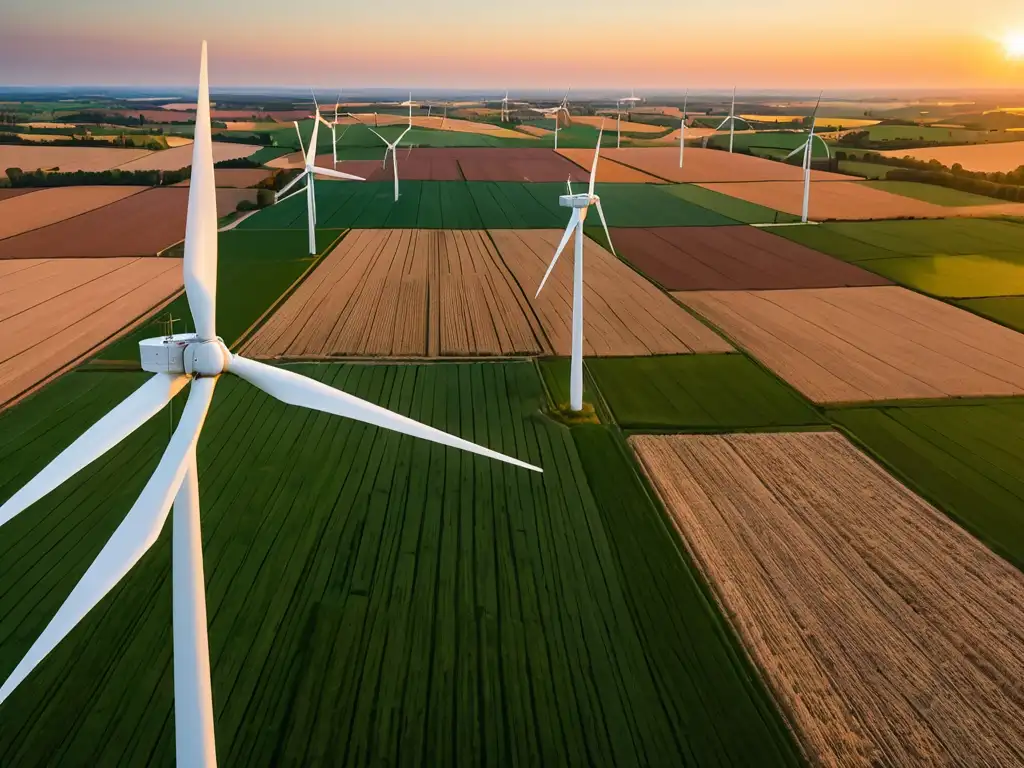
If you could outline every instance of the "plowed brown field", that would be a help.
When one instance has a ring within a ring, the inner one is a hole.
[[[157,152],[150,152],[144,156],[118,166],[121,170],[175,170],[186,167],[191,166],[193,149],[192,144],[188,144]],[[257,145],[249,145],[230,142],[216,142],[212,144],[214,162],[247,157],[261,148]]]
[[[245,354],[261,357],[322,358],[345,355],[408,356],[532,355],[551,352],[540,325],[485,232],[430,230],[352,230],[244,347]]]
[[[613,228],[611,234],[618,253],[669,290],[757,290],[891,284],[887,279],[761,229],[748,226]]]
[[[730,345],[682,309],[656,288],[589,238],[584,238],[584,354],[618,356],[732,351]],[[573,248],[570,242],[539,297],[533,297],[562,235],[561,230],[490,230],[491,235],[503,259],[519,284],[528,295],[556,355],[571,354],[571,327]]]
[[[0,404],[5,404],[77,362],[181,288],[181,261],[174,259],[35,259],[0,261]]]
[[[861,766],[1007,766],[1024,764],[1024,576],[903,486],[836,433],[707,436],[640,436],[629,439],[686,545],[789,718],[812,765]]]
[[[104,171],[153,154],[146,150],[105,147],[67,147],[12,145],[0,145],[0,177],[6,178],[6,168],[17,167],[27,172],[39,169],[47,169],[59,168],[60,172],[87,171]]]
[[[705,316],[779,375],[815,402],[823,403],[941,397],[1024,394],[1024,335],[952,306],[899,287],[805,289],[801,290],[692,292],[675,294],[680,300]]]
[[[243,189],[252,187],[270,176],[273,172],[263,169],[253,168],[255,169],[215,169],[215,183],[217,188],[230,188]],[[187,179],[173,186],[189,186],[191,181]]]
[[[598,175],[600,181],[612,183],[665,183],[663,179],[606,158],[608,150],[602,149]],[[593,162],[593,149],[558,149],[557,153],[569,160],[583,172],[585,178],[589,179],[589,172]]]
[[[164,187],[148,189],[118,201],[63,221],[0,240],[0,259],[67,258],[80,258],[154,255],[182,239],[184,235],[188,190],[183,188]],[[232,212],[241,199],[255,199],[256,190],[236,189],[218,189],[217,194],[218,213],[222,215]]]
[[[146,189],[145,187],[116,186],[72,186],[41,189],[32,197],[20,196],[3,201],[0,205],[0,240],[5,238],[68,219],[136,194]]]
[[[580,182],[588,180],[587,172],[550,149],[540,148],[418,148],[411,151],[399,151],[399,175],[402,180],[471,181],[561,182],[570,179]],[[394,177],[390,162],[383,169],[380,161],[364,160],[339,161],[338,170],[360,176],[370,181],[389,181]],[[330,168],[333,159],[329,156],[318,156],[318,163],[323,162]],[[615,181],[619,179],[606,177],[602,167],[602,180]],[[625,169],[633,174],[643,175],[629,169]],[[645,177],[651,181],[658,181],[650,177]]]
[[[680,169],[678,146],[602,149],[602,157],[634,168],[669,181],[692,183],[801,180],[803,171],[799,167],[748,155],[731,154],[726,151],[688,147],[685,152],[684,168]],[[842,180],[849,181],[851,177],[814,170],[812,178],[816,180]],[[558,150],[571,158],[573,150]]]

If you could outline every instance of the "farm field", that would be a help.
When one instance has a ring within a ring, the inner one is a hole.
[[[0,240],[9,237],[71,218],[141,192],[146,187],[116,186],[76,186],[72,187],[42,188],[30,196],[21,195],[0,200]]]
[[[192,145],[188,144],[157,152],[151,152],[142,157],[117,166],[122,170],[176,170],[192,165]],[[216,141],[212,144],[214,162],[248,157],[258,150],[260,146]]]
[[[665,184],[664,180],[630,167],[602,157],[598,167],[598,175],[599,183],[630,183]],[[575,167],[583,172],[584,178],[589,179],[589,172],[593,162],[593,153],[583,149],[558,150],[559,154],[571,161]]]
[[[256,185],[271,175],[270,171],[253,167],[252,169],[215,169],[215,185],[219,188],[248,188]],[[189,186],[191,180],[187,179],[172,186]]]
[[[980,314],[1019,331],[1024,331],[1024,296],[1007,296],[1003,297],[975,299],[959,301],[958,304]]]
[[[968,171],[993,173],[998,172],[1010,172],[1024,164],[1024,140],[999,143],[944,147],[934,147],[904,150],[894,150],[881,152],[885,155],[899,157],[909,157],[926,162],[934,159],[948,167],[958,163]]]
[[[425,116],[413,115],[412,122],[414,127],[448,132],[475,134],[507,139],[523,139],[522,134],[517,131],[508,129],[494,124],[472,121],[451,117],[445,118],[433,115],[429,117]],[[408,125],[408,116],[379,114],[376,117],[377,125],[385,126],[394,125]],[[366,122],[370,122],[371,115],[363,115],[362,120]]]
[[[545,335],[525,296],[506,268],[486,232],[429,230],[353,230],[243,348],[245,354],[256,357],[327,358],[341,355],[426,356],[530,355],[551,351]]]
[[[1024,752],[1024,706],[1014,692],[1024,658],[1017,631],[1024,621],[1024,576],[887,474],[835,432],[712,436],[640,436],[629,439],[680,533],[796,729],[797,736],[813,765],[1014,764]]]
[[[620,426],[629,430],[653,430],[680,429],[710,431],[759,429],[821,424],[821,418],[799,395],[744,356],[732,354],[619,358],[589,358],[586,367]]]
[[[909,404],[880,408],[853,408],[829,411],[829,418],[847,430],[873,454],[924,496],[1018,568],[1024,569],[1024,462],[1021,448],[1021,429],[1024,425],[1024,400],[979,400],[960,403]]]
[[[733,138],[734,148],[739,149],[748,149],[756,155],[767,155],[783,157],[791,151],[804,145],[807,139],[806,130],[799,131],[769,131],[747,132],[736,134]],[[727,131],[718,132],[709,139],[709,146],[716,147],[721,150],[728,150],[729,136]],[[815,141],[813,147],[813,157],[823,159],[828,156],[828,152],[821,142]]]
[[[732,154],[718,150],[687,147],[684,156],[684,168],[680,169],[678,147],[649,147],[643,148],[602,149],[601,156],[671,182],[688,183],[762,181],[798,181],[802,179],[802,171],[800,167],[740,154]],[[583,150],[559,149],[559,153],[586,167],[592,161],[592,150],[588,158]],[[849,177],[814,170],[811,177],[815,180],[848,180]]]
[[[617,129],[617,122],[614,115],[608,116],[595,115],[591,116],[585,115],[573,115],[572,120],[573,125],[583,125],[598,129],[603,126],[606,134],[614,136]],[[618,126],[623,134],[639,135],[664,133],[666,129],[661,126],[626,120],[621,120]]]
[[[821,230],[821,241],[826,243],[838,236],[862,242],[865,251],[892,255],[967,255],[980,254],[1012,260],[1020,258],[1020,245],[1024,232],[1024,225],[1008,221],[965,219],[947,219],[939,221],[890,221],[863,223],[832,223],[813,228],[789,228],[778,232],[788,237],[813,236],[812,230]],[[849,260],[847,256],[836,253],[832,255]]]
[[[568,219],[567,209],[558,206],[558,197],[566,192],[565,180],[551,183],[409,181],[402,183],[399,203],[394,203],[392,182],[324,182],[316,185],[318,225],[327,228],[398,228],[445,229],[564,228]],[[663,192],[663,185],[597,183],[596,192],[600,195],[610,226],[711,226],[737,223],[725,216]],[[307,228],[305,202],[297,197],[261,211],[245,220],[239,227],[249,229]]]
[[[585,285],[583,312],[587,329],[583,346],[585,355],[612,356],[729,352],[731,346],[595,242],[586,237],[584,245]],[[565,253],[551,273],[540,297],[531,298],[539,285],[562,234],[561,230],[490,230],[489,234],[507,267],[528,298],[556,355],[568,356],[571,351],[572,253]]]
[[[180,290],[182,283],[180,264],[167,259],[32,259],[0,261],[0,407],[82,359],[125,327]]]
[[[808,288],[888,284],[887,280],[857,267],[757,228],[746,226],[720,226],[693,228],[615,228],[610,232],[618,254],[632,263],[642,272],[669,290],[759,290],[786,288]]]
[[[1011,132],[966,129],[953,127],[948,123],[943,126],[937,125],[924,126],[914,125],[905,126],[897,125],[876,125],[867,130],[872,141],[906,140],[943,142],[958,146],[949,148],[960,149],[969,149],[973,146],[986,146],[1007,142],[1013,143],[1018,140]],[[912,153],[920,150],[890,150],[894,153]],[[946,149],[943,147],[935,147],[934,149]]]
[[[218,298],[216,329],[229,348],[234,348],[250,328],[259,321],[294,283],[324,255],[341,235],[340,231],[322,230],[317,231],[318,257],[309,257],[307,233],[290,230],[249,232],[236,229],[218,233],[218,285],[233,287],[231,291],[222,291]],[[135,369],[139,364],[138,341],[166,334],[171,327],[167,318],[174,317],[173,329],[176,333],[195,329],[185,296],[181,295],[165,307],[152,314],[134,330],[99,352],[91,362],[102,367],[122,365]],[[171,254],[178,259],[182,254],[179,246]]]
[[[925,256],[873,260],[865,263],[866,267],[899,283],[930,295],[946,298],[975,298],[1024,294],[1024,255],[1016,261],[976,254],[972,255],[947,255]]]
[[[710,190],[696,184],[673,184],[665,187],[665,191],[681,199],[723,215],[736,222],[748,224],[779,223],[790,223],[799,221],[799,217]]]
[[[860,182],[863,186],[943,206],[956,207],[998,204],[998,199],[931,184],[901,181],[867,181]]]
[[[152,256],[183,238],[188,189],[164,187],[149,189],[69,219],[0,240],[0,259],[45,258],[89,258],[131,256]],[[219,189],[217,193],[218,209],[222,216],[234,210],[241,199],[254,199],[255,190]]]
[[[203,493],[210,647],[219,757],[224,764],[263,765],[290,754],[303,764],[357,765],[366,763],[575,765],[694,760],[735,766],[800,764],[797,750],[780,718],[639,482],[615,436],[603,431],[565,429],[535,415],[544,398],[534,364],[305,365],[297,370],[390,408],[544,465],[545,475],[524,472],[345,420],[290,409],[229,376],[221,382],[198,452]],[[59,763],[72,754],[95,764],[173,765],[170,566],[169,532],[10,700],[0,735],[0,761]],[[0,544],[0,562],[12,586],[0,595],[1,670],[10,669],[51,616],[133,499],[167,440],[167,418],[154,418],[110,457],[13,521]],[[7,493],[78,432],[145,380],[143,374],[73,374],[0,418],[0,459],[18,452],[19,464],[0,460],[0,493]]]
[[[896,286],[880,287],[811,289],[780,291],[734,291],[674,293],[676,297],[718,326],[738,344],[814,402],[828,403],[964,396],[1024,394],[1024,336],[952,306]]]
[[[888,219],[901,217],[938,218],[958,214],[958,210],[871,188],[854,181],[811,184],[809,215],[812,220],[855,220]],[[736,197],[749,202],[779,210],[796,216],[802,214],[804,186],[800,181],[763,181],[755,183],[713,183],[701,184],[704,188]]]
[[[404,180],[439,181],[559,182],[563,184],[568,177],[577,182],[585,182],[589,177],[588,173],[550,149],[537,148],[523,149],[501,149],[478,147],[463,148],[418,148],[408,152],[399,151],[399,177]],[[393,171],[390,162],[383,168],[381,163],[368,160],[346,160],[339,162],[338,170],[362,176],[370,181],[388,181],[393,179]],[[331,159],[324,155],[324,160],[330,168]]]
[[[876,163],[865,162],[854,160],[839,160],[839,169],[840,173],[863,177],[867,179],[878,180],[883,180],[893,167]]]
[[[59,168],[61,172],[82,171],[103,171],[122,166],[134,160],[138,160],[152,153],[147,150],[105,147],[56,147],[0,144],[0,176],[6,179],[6,169],[15,167],[27,172],[39,169],[48,169]]]

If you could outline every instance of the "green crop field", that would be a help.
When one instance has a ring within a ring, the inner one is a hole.
[[[1019,568],[1024,568],[1024,400],[899,407],[842,409],[829,412],[830,418],[845,428],[913,487]]]
[[[217,306],[217,332],[229,346],[233,345],[316,260],[308,255],[307,233],[294,230],[247,231],[236,229],[220,233],[218,237],[218,281],[220,288]],[[176,334],[195,329],[186,299],[183,294],[151,316],[149,320],[98,353],[94,359],[95,363],[129,362],[135,367],[139,361],[138,344],[140,340],[166,334],[169,327],[167,317],[174,317],[173,329]],[[321,256],[342,233],[335,230],[317,230],[317,244]]]
[[[769,131],[763,132],[734,134],[734,148],[748,149],[756,153],[759,150],[772,150],[772,156],[783,157],[789,152],[805,144],[807,139],[807,132],[788,132]],[[729,144],[729,135],[727,129],[709,139],[709,146],[715,146],[721,148],[727,148]],[[815,140],[813,152],[813,156],[823,158],[827,156],[826,148],[822,142]]]
[[[566,191],[563,183],[476,182],[402,181],[400,201],[394,203],[392,182],[324,182],[316,184],[318,225],[327,228],[563,228],[568,220],[567,211],[558,205],[558,197]],[[610,226],[706,226],[739,223],[718,213],[681,199],[655,185],[599,183],[597,187]],[[252,215],[238,226],[243,230],[293,228],[306,229],[305,202],[301,195]]]
[[[297,370],[398,411],[543,465],[542,476],[351,422],[284,406],[231,376],[221,381],[199,449],[213,692],[220,763],[227,765],[305,764],[532,765],[781,765],[800,761],[787,730],[628,462],[623,446],[608,432],[570,431],[539,416],[543,389],[533,363],[407,365],[305,365]],[[169,530],[155,547],[4,705],[0,730],[0,764],[172,765],[174,752]],[[170,423],[161,413],[110,455],[5,526],[0,545],[0,676],[12,669],[123,517],[166,444]],[[141,373],[73,373],[0,416],[0,498],[6,497],[73,437],[145,379]]]
[[[930,295],[945,298],[973,298],[1024,294],[1024,264],[982,255],[937,255],[871,260],[860,265],[898,283]]]
[[[861,184],[865,186],[903,196],[939,205],[952,207],[986,205],[991,205],[999,203],[998,199],[970,193],[932,184],[902,181],[866,181]]]
[[[248,157],[249,159],[258,163],[264,163],[290,153],[291,149],[287,147],[263,147]]]
[[[888,173],[893,167],[876,163],[862,162],[854,160],[841,160],[839,163],[839,172],[845,174],[860,176],[867,179],[884,179]]]
[[[1019,140],[1019,133],[1016,137],[1012,132],[1000,131],[985,131],[927,126],[876,125],[865,129],[869,134],[871,141],[925,141],[952,144],[968,144],[991,143]]]
[[[844,261],[856,263],[867,262],[876,259],[887,259],[901,256],[901,253],[875,246],[836,231],[833,222],[814,226],[786,227],[774,228],[772,233],[838,258]]]
[[[1024,331],[1024,296],[1006,296],[995,298],[987,298],[959,301],[958,304],[1002,324],[1020,331]]]
[[[586,362],[588,371],[619,425],[625,429],[640,430],[685,429],[689,431],[712,431],[813,425],[822,423],[822,419],[799,394],[744,356],[736,354],[717,355],[687,355],[633,358],[589,358]]]
[[[799,221],[799,217],[701,187],[695,184],[664,185],[661,189],[689,203],[697,205],[726,217],[734,222],[752,224],[790,222]]]

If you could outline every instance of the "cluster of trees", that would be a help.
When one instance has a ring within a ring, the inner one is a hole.
[[[169,171],[147,170],[130,171],[115,169],[98,172],[81,171],[67,172],[37,170],[25,173],[21,168],[13,167],[5,170],[11,187],[51,187],[93,185],[169,186],[190,178],[190,167]]]
[[[965,170],[959,162],[948,168],[935,159],[924,161],[908,157],[901,158],[873,153],[867,153],[857,158],[862,162],[894,167],[886,175],[886,180],[914,181],[932,184],[1005,200],[1024,202],[1024,165],[1010,172],[977,172]],[[840,160],[849,159],[847,153],[838,150],[836,157]]]
[[[15,125],[23,120],[22,116],[15,112],[0,111],[0,125]]]
[[[841,136],[837,143],[842,146],[863,149],[905,149],[924,148],[936,146],[943,146],[944,142],[921,138],[915,139],[887,139],[883,141],[872,140],[870,131],[852,131]]]

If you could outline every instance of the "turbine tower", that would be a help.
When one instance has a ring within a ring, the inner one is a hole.
[[[126,575],[157,540],[173,505],[172,562],[175,725],[177,765],[190,768],[211,768],[217,764],[208,644],[196,446],[220,377],[232,373],[284,403],[344,417],[535,470],[540,469],[420,423],[293,372],[252,361],[231,353],[216,333],[217,220],[205,41],[202,47],[191,181],[187,214],[183,268],[186,297],[196,325],[196,332],[140,341],[142,368],[154,376],[86,431],[0,508],[0,527],[126,439],[188,386],[188,398],[166,450],[133,506],[58,611],[0,688],[0,704]]]
[[[506,90],[506,94],[501,101],[501,122],[508,122],[510,113],[508,107],[509,103],[509,99],[508,90]]]
[[[345,180],[364,181],[363,178],[331,169],[315,166],[319,127],[321,122],[331,125],[321,116],[318,105],[316,107],[312,133],[308,148],[303,148],[301,134],[298,123],[293,121],[298,135],[299,145],[304,157],[304,170],[276,194],[275,204],[303,192],[301,188],[290,194],[286,193],[304,179],[306,183],[304,188],[307,200],[308,244],[310,256],[317,253],[315,234],[316,218],[316,205],[314,185],[314,175],[321,175]]]
[[[559,205],[573,210],[561,240],[536,293],[535,298],[539,295],[570,238],[575,232],[571,362],[570,377],[570,409],[578,413],[583,408],[583,252],[584,236],[583,227],[590,205],[596,206],[610,248],[614,251],[600,199],[594,192],[603,128],[603,124],[600,130],[589,180],[588,193],[572,194],[571,182],[567,181],[568,194],[559,197]]]
[[[733,153],[734,141],[735,123],[740,120],[750,126],[749,121],[735,115],[736,88],[734,87],[729,115],[716,127],[716,131],[720,130],[728,123],[730,131],[729,148],[729,152]]]
[[[680,169],[682,169],[684,164],[684,152],[685,134],[687,110],[688,98],[688,88],[687,88],[684,95],[684,103],[682,113],[680,132],[679,165]]]
[[[811,165],[813,150],[813,142],[816,137],[825,148],[827,158],[831,158],[829,146],[820,136],[815,134],[816,118],[823,91],[819,96],[812,115],[808,135],[806,142],[786,155],[785,159],[789,159],[802,151],[804,155],[802,164],[804,181],[802,214],[802,223],[807,223],[809,219],[809,204],[811,177],[812,169]]]

